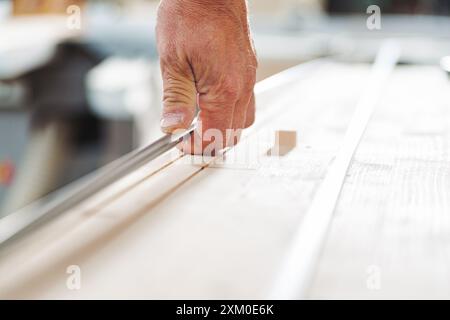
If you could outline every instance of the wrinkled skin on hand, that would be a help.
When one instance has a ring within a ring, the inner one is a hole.
[[[162,130],[168,134],[180,129],[188,128],[194,119],[197,102],[200,110],[199,121],[202,131],[197,131],[190,140],[181,144],[180,148],[187,153],[205,153],[205,149],[214,142],[223,147],[237,143],[241,130],[252,125],[255,118],[255,99],[253,91],[255,83],[257,63],[256,55],[250,33],[245,0],[162,0],[158,12],[158,20],[156,29],[164,91],[163,96],[163,117],[161,123]],[[205,134],[210,128],[220,132],[225,141],[216,141],[218,137]],[[230,129],[234,130],[232,135],[227,134]]]

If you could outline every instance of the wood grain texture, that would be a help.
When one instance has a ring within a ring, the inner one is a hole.
[[[345,183],[328,241],[311,295],[316,298],[450,298],[450,206],[450,83],[443,72],[433,67],[399,67],[389,83],[382,103],[371,122],[354,160]],[[379,284],[374,286],[374,279]]]
[[[174,151],[138,170],[86,203],[31,232],[21,239],[0,250],[0,298],[265,298],[286,250],[342,140],[369,71],[370,66],[329,63],[312,72],[310,76],[281,90],[276,89],[258,97],[258,121],[241,143],[222,158],[196,163],[194,157],[181,157]],[[377,112],[359,149],[343,191],[329,237],[310,296],[319,298],[418,296],[448,296],[448,208],[450,180],[448,130],[448,83],[436,68],[399,67],[391,81],[381,109]],[[267,156],[276,130],[297,131],[297,146],[283,157]],[[382,289],[375,293],[366,288],[366,268],[378,264],[382,272]],[[72,291],[66,287],[68,265],[79,265],[82,272],[82,290]],[[431,99],[421,88],[437,95]]]

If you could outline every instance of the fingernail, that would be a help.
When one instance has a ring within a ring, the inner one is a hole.
[[[176,128],[180,126],[183,122],[184,115],[181,113],[167,113],[169,114],[164,114],[162,119],[161,122],[161,128],[163,129],[167,129]]]

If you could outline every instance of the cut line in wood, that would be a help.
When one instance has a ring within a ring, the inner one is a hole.
[[[343,143],[335,159],[329,168],[326,176],[315,195],[311,204],[295,235],[292,244],[288,250],[287,255],[276,278],[274,285],[270,293],[270,299],[305,299],[310,285],[314,275],[340,193],[350,164],[375,108],[379,101],[384,84],[395,67],[400,55],[400,49],[397,43],[392,40],[387,40],[381,47],[378,53],[365,89],[358,102],[353,116],[347,129]]]

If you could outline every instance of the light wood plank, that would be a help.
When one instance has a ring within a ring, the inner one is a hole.
[[[319,270],[310,297],[319,298],[450,298],[450,204],[450,85],[444,73],[436,67],[399,67],[389,83],[382,104],[368,128],[366,135],[359,149],[346,181]]]
[[[370,70],[368,66],[331,63],[314,71],[308,78],[259,98],[258,122],[241,144],[227,153],[225,159],[208,165],[191,163],[194,158],[184,157],[168,165],[176,154],[169,154],[132,174],[94,199],[36,230],[0,252],[0,298],[262,298],[266,296],[294,233],[341,142],[357,101]],[[310,297],[377,297],[448,296],[448,240],[449,153],[448,82],[435,68],[399,67],[395,73],[381,108],[371,123],[346,182]],[[276,130],[292,130],[297,132],[297,147],[281,158],[267,156]],[[376,264],[382,269],[382,290],[374,292],[366,288],[366,268]],[[72,291],[66,287],[66,268],[73,264],[82,267],[82,290]],[[245,160],[235,162],[235,157]]]

